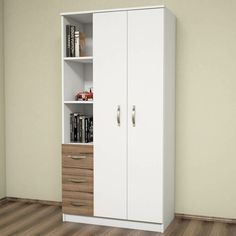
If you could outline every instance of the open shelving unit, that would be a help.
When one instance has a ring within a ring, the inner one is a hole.
[[[78,92],[89,91],[93,86],[93,38],[92,34],[93,28],[93,18],[91,13],[84,14],[72,14],[65,15],[62,19],[62,83],[62,144],[88,145],[92,145],[92,143],[87,143],[71,142],[70,133],[70,114],[76,112],[82,115],[86,115],[93,116],[93,101],[76,101],[75,96]],[[76,57],[67,57],[66,52],[66,25],[74,25],[81,32],[85,33],[85,52],[84,56]]]

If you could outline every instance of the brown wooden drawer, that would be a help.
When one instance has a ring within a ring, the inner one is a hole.
[[[92,169],[93,169],[93,158],[92,156],[84,155],[73,155],[70,154],[66,155],[62,155],[62,167],[75,168]]]
[[[80,145],[69,145],[66,144],[62,145],[62,165],[63,167],[74,168],[93,169],[93,148],[92,146]]]
[[[93,193],[84,192],[68,191],[63,191],[62,194],[62,198],[64,202],[64,199],[68,199],[68,198],[72,199],[83,200],[88,200],[93,201]]]
[[[79,176],[89,177],[93,177],[93,170],[89,169],[73,168],[62,168],[62,175],[65,176],[63,175]]]
[[[64,200],[63,198],[62,208],[62,212],[67,214],[82,215],[89,216],[93,216],[93,201],[89,200],[81,200],[70,198],[65,198]]]
[[[93,179],[92,177],[80,176],[67,175],[63,175],[62,180],[62,190],[65,191],[71,191],[84,192],[93,193]]]
[[[87,145],[80,145],[66,144],[62,144],[62,154],[71,154],[78,155],[80,154],[85,155],[83,154],[88,155],[86,154],[91,155],[93,154],[93,146]]]

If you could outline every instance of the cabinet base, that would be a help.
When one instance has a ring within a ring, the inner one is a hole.
[[[133,229],[151,231],[164,233],[164,228],[163,224],[159,224],[142,222],[133,221],[121,220],[105,218],[95,217],[78,216],[76,215],[63,214],[63,221],[66,222],[71,222],[80,223],[97,225],[115,227],[124,228]]]

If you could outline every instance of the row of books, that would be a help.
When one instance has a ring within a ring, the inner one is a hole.
[[[66,25],[66,57],[79,57],[80,55],[80,33],[78,29],[76,29],[76,26],[72,25]]]
[[[86,143],[93,142],[93,117],[91,116],[82,115],[79,113],[71,113],[70,116],[70,140],[71,142]]]

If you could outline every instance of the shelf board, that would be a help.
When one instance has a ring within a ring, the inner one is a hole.
[[[64,101],[64,104],[93,104],[93,101]]]
[[[91,56],[87,56],[85,57],[64,57],[64,61],[70,61],[80,63],[92,63],[93,61],[93,57]]]
[[[78,145],[82,145],[93,146],[93,142],[85,143],[74,143],[70,142],[68,143],[62,143],[65,144]]]

